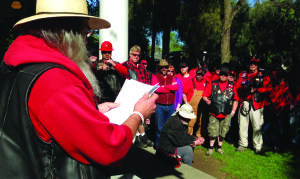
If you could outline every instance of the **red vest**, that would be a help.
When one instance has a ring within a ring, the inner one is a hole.
[[[159,97],[156,102],[156,103],[161,104],[169,105],[174,104],[175,98],[175,92],[171,92],[167,93],[158,93]],[[174,76],[167,75],[166,79],[165,77],[164,79],[160,73],[158,73],[157,75],[156,73],[157,80],[158,78],[159,84],[160,86],[165,85],[172,85],[173,77]]]

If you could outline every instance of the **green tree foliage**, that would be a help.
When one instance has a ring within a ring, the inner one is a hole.
[[[295,60],[300,58],[299,49],[299,1],[294,2],[293,0],[281,0],[279,1],[265,1],[260,4],[256,4],[254,8],[251,13],[252,20],[251,27],[251,31],[253,35],[254,45],[253,53],[257,56],[261,58],[267,63],[271,63],[274,56],[280,57],[287,65],[291,64],[289,59]]]
[[[231,50],[231,60],[237,60],[241,62],[239,63],[243,63],[248,61],[250,56],[251,56],[251,52],[254,48],[252,44],[253,43],[251,30],[250,29],[250,24],[251,20],[250,15],[250,11],[251,9],[248,3],[244,3],[239,11],[233,20],[231,28],[231,38],[230,42]]]
[[[147,37],[149,36],[148,30],[149,26],[151,9],[151,2],[147,1],[137,0],[130,0],[129,3],[129,45],[128,47],[130,48],[135,45],[139,45],[141,47],[142,51],[142,55],[141,57],[145,59],[149,59],[149,51],[148,47],[149,45],[149,41]],[[150,67],[151,66],[151,62],[149,62]]]
[[[183,50],[183,46],[184,45],[180,44],[179,39],[181,38],[179,38],[177,33],[173,31],[172,31],[170,35],[170,51],[181,51]]]
[[[219,61],[220,57],[220,39],[222,22],[220,17],[221,7],[218,1],[204,0],[183,0],[181,8],[180,15],[177,20],[178,22],[178,31],[180,35],[181,39],[185,43],[184,49],[185,55],[189,60],[192,66],[197,66],[197,60],[202,59],[203,55],[203,51],[207,51],[206,59],[208,59],[211,61]]]

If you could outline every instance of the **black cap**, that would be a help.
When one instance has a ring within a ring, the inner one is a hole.
[[[200,74],[200,75],[204,76],[204,69],[200,68],[199,68],[196,73],[197,75]]]
[[[180,68],[184,68],[187,67],[187,63],[185,62],[181,62],[179,66]]]
[[[227,76],[230,72],[230,69],[228,67],[224,66],[223,65],[220,69],[220,75],[222,73],[223,74],[227,74]]]

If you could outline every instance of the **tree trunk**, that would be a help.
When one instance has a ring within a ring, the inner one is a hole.
[[[230,61],[230,31],[232,22],[234,17],[241,7],[242,5],[246,0],[239,0],[234,8],[232,8],[231,0],[224,0],[224,17],[222,30],[221,49],[221,63],[229,63]]]
[[[155,62],[155,49],[156,45],[155,47],[156,43],[155,44],[156,40],[156,30],[153,29],[152,32],[152,38],[151,53],[151,61],[154,62]]]
[[[162,55],[163,59],[168,59],[169,50],[170,42],[170,36],[171,28],[169,27],[164,27],[163,32],[163,44]]]

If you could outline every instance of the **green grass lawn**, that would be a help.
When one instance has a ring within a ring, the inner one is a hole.
[[[300,178],[300,155],[299,150],[297,151],[294,150],[283,153],[276,153],[271,151],[267,151],[260,155],[256,155],[253,150],[247,149],[242,152],[235,152],[235,147],[225,142],[224,141],[223,148],[226,154],[222,155],[216,152],[215,151],[211,157],[220,160],[226,164],[226,167],[220,169],[223,171],[229,173],[235,178],[270,178],[278,178],[282,179],[287,178]],[[202,146],[195,149],[197,150],[208,150]]]

